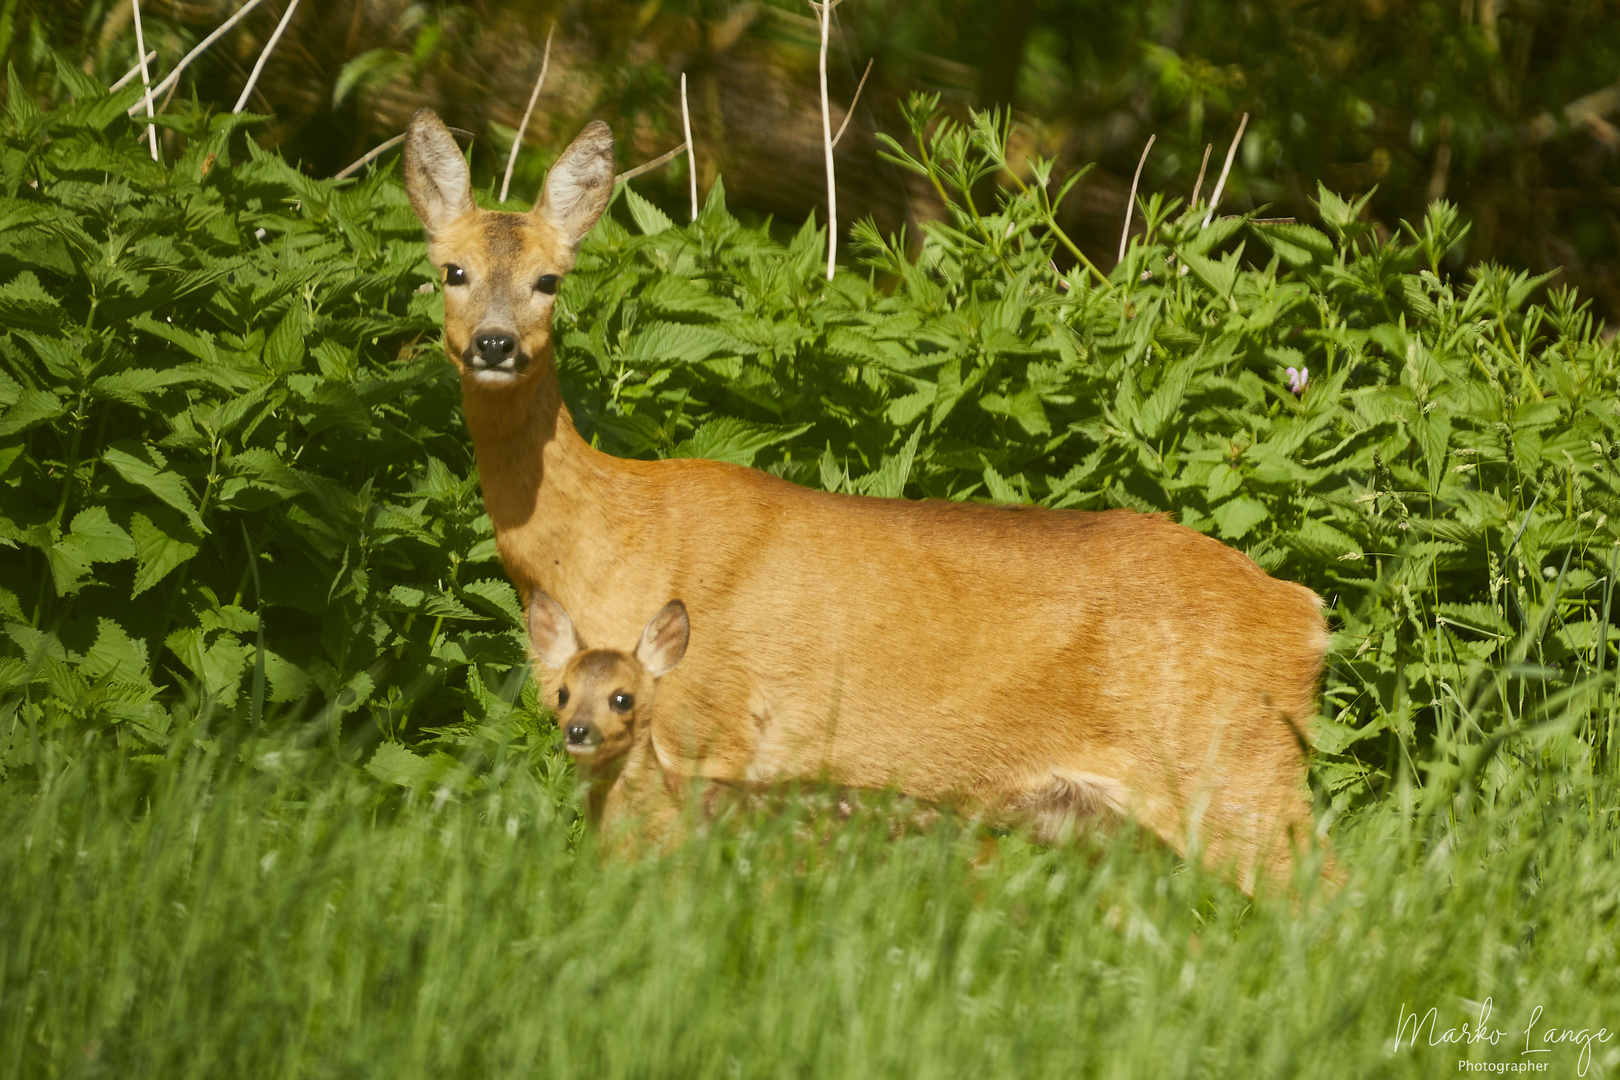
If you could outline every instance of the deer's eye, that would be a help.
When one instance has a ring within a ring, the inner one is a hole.
[[[610,708],[619,713],[629,713],[633,707],[634,700],[632,695],[621,691],[613,694],[609,700]]]
[[[539,292],[550,295],[555,294],[560,280],[559,275],[547,274],[542,276],[535,282],[535,289]]]
[[[447,264],[445,267],[445,280],[447,285],[451,286],[462,285],[466,284],[466,275],[464,269],[454,264]]]
[[[566,686],[560,689],[558,693],[558,707],[560,708],[566,705],[571,694]]]

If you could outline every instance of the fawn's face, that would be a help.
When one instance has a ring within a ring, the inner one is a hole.
[[[431,110],[420,110],[411,121],[405,149],[405,182],[413,205],[427,232],[429,259],[439,271],[444,290],[447,352],[465,381],[486,388],[520,388],[538,366],[533,361],[549,352],[556,294],[562,278],[573,267],[579,244],[605,209],[613,189],[613,144],[610,129],[598,120],[588,125],[552,166],[540,201],[530,213],[485,212],[475,206],[467,165],[447,129]]]
[[[632,747],[636,731],[639,708],[644,719],[652,699],[656,679],[632,655],[612,650],[596,649],[576,654],[567,664],[554,692],[560,728],[565,732],[565,747],[578,764],[598,767],[619,759]]]
[[[544,673],[548,702],[558,715],[567,750],[578,766],[598,773],[621,759],[629,750],[648,717],[658,678],[680,663],[689,641],[689,621],[684,604],[678,599],[667,604],[647,624],[633,652],[584,648],[565,609],[538,587],[531,593],[528,610],[531,654]]]

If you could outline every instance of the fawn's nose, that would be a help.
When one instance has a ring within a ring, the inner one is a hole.
[[[585,725],[576,724],[568,726],[566,732],[567,742],[572,745],[585,745],[589,736],[589,728]]]
[[[517,357],[517,343],[515,337],[506,333],[492,332],[477,335],[474,340],[475,352],[471,362],[473,367],[486,369],[512,371],[520,370],[523,365],[521,359]]]

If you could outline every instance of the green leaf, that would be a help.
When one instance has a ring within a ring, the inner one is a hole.
[[[1240,244],[1237,250],[1229,253],[1220,260],[1215,260],[1185,250],[1177,253],[1198,279],[1212,291],[1223,299],[1229,298],[1237,279],[1242,250],[1244,245]]]
[[[991,414],[1006,416],[1016,421],[1025,432],[1031,435],[1046,435],[1051,433],[1051,426],[1038,393],[1032,387],[1027,387],[1007,398],[999,394],[985,394],[979,400],[980,407]]]
[[[127,481],[145,489],[170,506],[184,514],[198,532],[206,535],[208,531],[204,525],[184,481],[177,473],[167,470],[165,461],[153,448],[122,440],[103,451],[103,460]]]
[[[715,319],[735,319],[742,313],[735,303],[723,297],[716,296],[699,288],[687,279],[676,276],[667,276],[657,280],[641,294],[640,299],[649,309],[671,315],[699,315]]]
[[[1303,268],[1331,262],[1334,256],[1334,246],[1330,238],[1314,228],[1301,224],[1267,224],[1251,226],[1272,248],[1285,263],[1296,268]]]
[[[987,464],[982,474],[988,492],[994,502],[1004,504],[1017,504],[1025,502],[1018,490],[992,466]]]
[[[1423,454],[1427,468],[1430,493],[1437,493],[1447,460],[1447,450],[1452,428],[1452,418],[1449,410],[1437,405],[1422,415],[1410,425],[1411,432]]]
[[[524,627],[524,618],[515,589],[507,582],[491,579],[478,579],[457,587],[461,595],[486,611],[514,626]]]
[[[1247,495],[1240,495],[1211,510],[1211,515],[1217,526],[1222,537],[1233,540],[1243,537],[1268,516],[1267,508],[1259,500]]]
[[[183,527],[177,521],[168,529],[160,527],[144,514],[137,513],[132,516],[131,529],[137,561],[137,569],[131,596],[137,596],[162,580],[177,567],[197,554],[199,547],[176,533]]]
[[[722,353],[738,351],[738,342],[724,334],[704,326],[679,323],[655,322],[644,326],[634,335],[626,346],[621,358],[624,362],[661,367],[697,362]]]
[[[691,437],[676,446],[670,456],[678,458],[706,458],[750,467],[759,451],[793,438],[809,429],[809,424],[794,426],[756,424],[733,417],[718,417],[703,424]]]
[[[66,407],[55,393],[29,389],[21,391],[16,401],[0,418],[0,436],[14,435],[55,419],[66,413]]]
[[[644,235],[651,236],[661,233],[674,227],[674,222],[657,207],[626,186],[624,190],[627,206],[634,221]]]
[[[98,632],[95,641],[86,654],[80,668],[83,673],[92,678],[110,677],[122,682],[145,682],[149,662],[146,642],[130,636],[121,624],[111,618],[101,617],[97,619]]]
[[[394,742],[384,742],[378,746],[372,757],[365,765],[366,771],[380,780],[404,787],[415,787],[426,783],[430,780],[434,770],[433,765],[427,759],[412,752],[402,744]]]
[[[55,543],[48,554],[58,596],[68,596],[78,591],[84,585],[82,580],[96,563],[118,562],[135,556],[135,547],[128,533],[111,521],[106,508],[94,506],[79,512],[73,519],[70,532]]]
[[[334,83],[331,106],[335,109],[357,86],[378,84],[385,81],[395,71],[410,65],[410,58],[389,48],[376,48],[360,54],[343,64]]]
[[[899,498],[903,495],[924,426],[919,423],[906,443],[897,454],[885,458],[879,468],[855,481],[854,486],[857,491],[867,495],[886,498]]]

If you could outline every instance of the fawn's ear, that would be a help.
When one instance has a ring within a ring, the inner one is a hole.
[[[459,148],[440,118],[430,109],[421,109],[414,113],[407,132],[404,159],[405,185],[412,205],[430,236],[442,231],[451,223],[474,208],[469,171]]]
[[[528,608],[528,625],[531,644],[531,655],[541,667],[549,669],[562,669],[573,656],[583,648],[567,612],[555,599],[538,587],[531,592]]]
[[[556,161],[547,176],[541,199],[533,213],[553,227],[566,245],[575,250],[606,208],[612,195],[614,170],[613,137],[609,126],[600,120],[587,125]]]
[[[636,652],[637,659],[654,678],[659,677],[675,667],[683,657],[688,645],[690,630],[688,614],[682,600],[676,599],[671,601],[652,618],[645,628]]]

